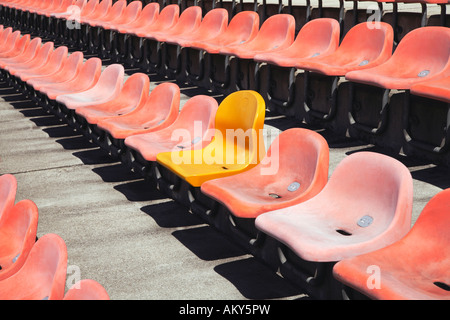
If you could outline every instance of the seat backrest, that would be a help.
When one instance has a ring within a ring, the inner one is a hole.
[[[417,65],[424,69],[418,71],[422,71],[420,77],[425,80],[437,73],[449,68],[450,64],[450,28],[434,26],[417,28],[409,32],[402,38],[389,61],[397,67],[401,69],[402,64],[406,66]]]
[[[171,33],[176,34],[183,32],[183,33],[195,30],[199,27],[202,21],[202,10],[200,6],[191,6],[184,9],[181,13],[177,22],[171,30]],[[163,33],[167,30],[161,30]]]
[[[295,19],[292,15],[288,14],[276,14],[266,19],[262,24],[260,29],[258,33],[252,42],[255,47],[274,49],[281,48],[284,44],[291,45],[295,38]]]
[[[224,37],[228,37],[241,42],[246,41],[252,40],[257,34],[259,30],[260,20],[258,13],[253,11],[242,11],[233,16],[223,36]]]
[[[152,115],[152,118],[159,118],[164,119],[170,117],[169,114],[173,113],[175,109],[177,116],[179,111],[180,97],[180,90],[178,85],[174,83],[165,82],[158,85],[151,91],[149,96],[145,104],[141,108],[135,109],[135,113]]]
[[[382,232],[391,225],[397,225],[399,234],[411,228],[411,219],[413,190],[412,177],[407,167],[394,158],[374,152],[358,152],[350,155],[342,160],[334,171],[323,191],[333,203],[336,212],[345,212],[341,217],[347,221],[355,221],[355,231],[369,228],[356,228],[356,222],[364,216],[369,215],[373,220],[370,226],[372,233]],[[346,210],[345,206],[351,205],[352,210]]]
[[[206,147],[214,148],[219,152],[223,152],[222,156],[229,158],[230,152],[233,152],[234,164],[242,162],[256,164],[265,156],[265,150],[263,136],[263,129],[265,117],[265,104],[264,100],[259,93],[251,90],[242,90],[230,94],[221,102],[216,113],[215,124],[214,146],[211,144]],[[218,145],[222,144],[223,150],[217,149]]]
[[[111,8],[106,15],[101,18],[100,20],[107,22],[112,21],[115,19],[117,19],[123,12],[127,5],[127,4],[126,0],[119,0],[115,2],[114,3]]]
[[[336,51],[336,56],[339,60],[338,63],[343,64],[347,62],[354,62],[356,56],[358,59],[357,64],[361,66],[369,63],[373,63],[377,61],[382,62],[386,61],[392,55],[393,41],[393,29],[388,23],[382,22],[377,22],[377,27],[374,27],[372,23],[367,22],[363,22],[351,28],[344,37],[339,47]]]
[[[226,30],[228,23],[228,11],[223,8],[216,8],[207,12],[203,18],[198,29],[194,32],[197,36],[209,38],[217,36],[222,32]]]
[[[37,227],[38,223],[38,209],[35,203],[30,200],[26,199],[18,202],[8,211],[3,215],[0,221],[0,234],[4,242],[8,242],[8,252],[3,252],[9,254],[13,253],[16,255],[9,261],[3,261],[1,266],[2,270],[0,274],[0,280],[3,280],[16,272],[22,267],[28,256],[28,255],[36,240]]]
[[[139,15],[142,9],[142,3],[141,1],[137,1],[135,0],[128,4],[118,19],[114,20],[114,23],[122,24],[126,24],[135,20]]]
[[[98,92],[98,95],[102,95],[102,92],[106,91],[109,92],[119,92],[122,87],[125,73],[124,67],[120,64],[112,64],[105,68],[102,72],[99,78],[97,84],[89,90]]]
[[[31,38],[29,34],[26,34],[19,38],[14,44],[14,49],[15,55],[17,55],[21,53],[25,50],[29,43]]]
[[[150,29],[169,28],[175,25],[177,22],[179,18],[180,9],[178,5],[172,4],[164,7],[160,12],[158,16],[156,21],[153,23],[149,25]]]
[[[32,39],[29,43],[23,54],[23,56],[25,59],[26,60],[30,59],[35,56],[41,46],[42,42],[42,39],[38,37],[37,37],[33,39]]]
[[[118,99],[122,100],[128,105],[132,106],[137,107],[143,104],[148,99],[150,86],[150,79],[146,74],[142,73],[135,73],[128,78],[123,85],[122,89],[119,94]]]
[[[33,61],[36,66],[41,65],[42,65],[47,61],[52,53],[54,48],[54,43],[52,42],[45,42],[39,49],[37,53],[33,59]]]
[[[14,31],[9,35],[4,43],[3,47],[7,50],[9,50],[14,47],[16,42],[20,39],[21,33],[20,31]]]
[[[19,271],[2,281],[0,285],[0,296],[2,299],[25,300],[59,300],[63,299],[64,295],[67,266],[67,248],[63,239],[59,236],[55,234],[45,234],[36,241],[31,250],[23,266]]]
[[[53,69],[55,69],[55,68],[59,69],[64,60],[67,59],[68,55],[68,47],[64,46],[60,46],[57,48],[51,53],[47,62],[44,67],[49,69],[43,71],[48,71],[52,70],[53,71],[58,71]]]
[[[337,20],[332,18],[317,18],[306,23],[300,30],[294,42],[295,48],[299,57],[313,57],[334,52],[339,47],[340,33],[340,26]]]
[[[12,28],[11,27],[7,27],[9,28],[4,29],[1,34],[0,41],[0,46],[2,46],[7,40],[12,32]]]
[[[82,9],[80,12],[80,16],[83,17],[90,14],[94,11],[96,7],[99,4],[99,0],[88,0],[86,4]]]
[[[137,22],[132,24],[136,26],[143,24],[141,23],[149,23],[153,21],[158,17],[160,9],[160,6],[158,2],[152,2],[150,3],[149,3],[144,7],[139,15],[136,20],[136,21]]]
[[[77,82],[79,82],[96,83],[102,73],[101,67],[102,67],[102,60],[96,57],[94,57],[87,60],[80,69],[80,70],[79,74],[77,78]]]
[[[112,0],[103,0],[96,6],[95,10],[86,18],[93,19],[100,19],[108,14],[108,13],[112,6]]]

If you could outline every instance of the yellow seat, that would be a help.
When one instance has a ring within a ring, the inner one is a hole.
[[[194,187],[200,187],[203,182],[213,179],[236,174],[254,167],[265,156],[265,149],[262,129],[264,125],[265,111],[265,102],[259,93],[249,90],[241,90],[228,95],[220,104],[215,117],[215,128],[212,133],[213,137],[212,142],[202,149],[194,150],[184,150],[159,153],[156,159],[158,163],[174,173]],[[187,141],[190,137],[181,137]]]

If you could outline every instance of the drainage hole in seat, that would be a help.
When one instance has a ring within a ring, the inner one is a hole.
[[[347,236],[351,236],[352,234],[346,231],[341,229],[338,229],[335,231],[342,235]]]
[[[222,166],[222,169],[227,170],[228,170],[228,168],[224,166]]]
[[[442,289],[446,291],[450,291],[450,285],[447,284],[442,282],[437,281],[433,283],[433,284]]]
[[[275,193],[269,193],[269,196],[275,199],[281,198],[281,196]]]

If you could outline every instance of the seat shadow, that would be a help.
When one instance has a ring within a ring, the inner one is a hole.
[[[147,205],[141,208],[141,211],[153,218],[158,225],[163,228],[171,228],[190,227],[199,225],[204,224],[203,220],[196,216],[188,212],[188,209],[175,201],[171,199],[165,202]]]
[[[258,300],[265,299],[279,299],[291,297],[301,297],[301,299],[309,299],[300,289],[295,287],[290,283],[275,273],[254,257],[250,257],[225,263],[217,266],[214,269],[217,273],[232,283],[245,298]]]
[[[237,246],[216,230],[209,226],[200,226],[192,228],[175,231],[171,234],[191,251],[199,258],[206,261],[211,261],[241,256],[247,253],[244,250]]]

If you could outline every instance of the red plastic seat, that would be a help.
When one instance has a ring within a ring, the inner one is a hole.
[[[140,1],[136,1],[136,0],[129,3],[124,9],[122,13],[115,19],[111,21],[107,22],[101,24],[102,28],[107,29],[117,29],[124,25],[127,25],[132,22],[135,21],[141,12],[142,8],[142,2]]]
[[[254,61],[265,62],[283,67],[294,67],[298,61],[305,58],[309,58],[321,56],[325,56],[335,51],[339,47],[340,33],[340,25],[336,19],[328,18],[318,18],[310,21],[301,28],[293,44],[284,50],[258,54],[254,56]]]
[[[101,74],[102,61],[98,58],[94,57],[87,60],[80,69],[76,76],[68,81],[56,84],[50,84],[46,86],[39,89],[39,91],[47,96],[51,100],[55,100],[57,96],[71,93],[75,93],[84,91],[89,89],[96,84]]]
[[[411,175],[407,167],[395,159],[381,154],[370,152],[358,152],[348,156],[337,166],[327,184],[319,194],[305,202],[285,208],[261,214],[256,219],[255,224],[259,230],[289,247],[297,256],[306,261],[321,262],[334,262],[382,248],[400,239],[410,230],[411,222],[413,188]]]
[[[250,41],[258,34],[260,21],[258,13],[251,11],[242,11],[234,15],[225,31],[218,37],[210,39],[194,41],[191,45],[192,47],[202,49],[210,53],[218,53],[221,48],[241,44],[247,41]]]
[[[49,75],[30,79],[26,83],[31,86],[36,90],[40,90],[40,88],[47,86],[51,86],[57,83],[60,83],[68,81],[74,78],[77,73],[80,69],[83,64],[84,54],[80,51],[76,51],[68,56],[63,62],[63,64],[59,70]]]
[[[158,2],[151,2],[144,7],[138,17],[133,21],[127,24],[117,26],[117,30],[121,33],[127,33],[134,29],[142,27],[142,26],[152,24],[157,18],[159,14],[160,6]]]
[[[265,158],[253,168],[233,176],[206,181],[201,187],[202,193],[226,206],[233,215],[242,218],[255,218],[265,212],[287,207],[306,201],[319,193],[328,181],[329,149],[326,140],[319,134],[310,130],[299,128],[293,128],[282,132],[278,135],[269,148]]]
[[[202,10],[200,6],[189,6],[181,13],[177,22],[172,28],[165,30],[161,30],[152,32],[148,38],[154,39],[161,42],[164,42],[174,37],[194,32],[200,25],[202,21]]]
[[[41,46],[42,43],[41,38],[35,38],[29,42],[24,51],[20,54],[6,58],[0,57],[0,68],[4,68],[9,65],[11,64],[26,63],[32,59],[38,51]]]
[[[101,284],[94,280],[88,279],[83,279],[76,283],[68,290],[64,296],[63,300],[111,300],[105,288]]]
[[[146,102],[141,108],[135,109],[127,114],[112,118],[103,120],[97,123],[99,128],[107,132],[115,139],[124,139],[131,135],[160,130],[168,126],[174,122],[177,117],[179,112],[180,96],[180,90],[177,84],[171,83],[161,83],[152,90]]]
[[[107,24],[112,22],[120,17],[125,9],[127,5],[127,4],[126,0],[119,0],[115,2],[114,2],[110,9],[109,9],[105,15],[101,16],[96,19],[90,19],[86,22],[92,27],[98,26],[102,28],[104,24]]]
[[[5,28],[4,29],[2,25],[2,30],[0,36],[0,52],[3,51],[4,45],[8,38],[11,33],[13,33],[13,29],[11,27]]]
[[[0,221],[4,213],[8,211],[14,206],[17,189],[17,181],[14,175],[10,174],[4,174],[0,176]]]
[[[100,19],[108,13],[112,6],[112,0],[101,0],[101,2],[96,6],[94,10],[90,12],[90,13],[80,17],[80,23],[87,24],[89,24],[90,19],[91,20],[95,20]]]
[[[47,42],[40,47],[36,53],[33,58],[25,62],[18,61],[17,63],[10,63],[3,68],[10,74],[14,75],[21,72],[27,71],[31,69],[37,68],[43,65],[48,61],[49,57],[53,51],[54,47],[54,42]]]
[[[450,29],[445,27],[423,27],[412,30],[402,38],[391,58],[384,63],[376,67],[364,70],[350,72],[346,74],[346,79],[352,81],[380,87],[387,89],[397,89],[405,90],[410,88],[414,84],[432,79],[442,78],[446,76],[450,76]]]
[[[176,35],[166,38],[165,42],[172,43],[179,45],[183,47],[187,47],[191,46],[195,41],[199,41],[213,39],[217,37],[221,37],[223,33],[226,29],[228,24],[228,11],[223,8],[216,8],[207,12],[202,20],[199,27],[191,33],[184,33],[178,36]]]
[[[375,251],[343,260],[334,265],[333,272],[335,278],[339,281],[372,299],[387,300],[450,300],[450,274],[448,266],[450,265],[450,253],[448,249],[450,242],[450,189],[446,189],[434,196],[425,206],[412,228],[406,236],[389,246]]]
[[[32,247],[35,243],[38,223],[38,209],[34,202],[30,200],[21,200],[8,211],[2,214],[0,222],[0,237],[2,240],[0,243],[0,281],[5,279],[16,273],[24,264]]]
[[[175,121],[169,126],[160,130],[148,133],[134,135],[130,136],[125,139],[125,144],[130,150],[134,150],[147,161],[155,162],[157,153],[181,150],[191,150],[204,148],[211,140],[212,136],[210,130],[214,129],[215,115],[218,107],[218,103],[214,98],[203,95],[198,95],[189,99],[184,105]]]
[[[21,32],[19,31],[15,31],[7,35],[7,37],[4,42],[2,46],[0,47],[0,51],[3,55],[8,54],[9,51],[14,50],[15,44],[21,37]]]
[[[120,92],[115,99],[106,101],[102,103],[85,106],[75,109],[76,114],[82,117],[90,124],[96,124],[102,120],[126,114],[145,103],[149,95],[150,81],[149,77],[145,74],[141,73],[135,73],[126,80]]]
[[[172,4],[164,7],[158,15],[156,20],[151,22],[152,23],[142,25],[142,26],[127,30],[127,33],[135,35],[139,37],[144,37],[151,36],[153,32],[164,30],[168,30],[174,26],[177,22],[179,18],[180,9],[178,5]]]
[[[67,249],[63,239],[59,236],[55,234],[45,234],[34,244],[22,268],[14,274],[0,282],[0,299],[5,300],[61,300],[64,296],[67,267]]]
[[[76,0],[78,1],[73,1],[66,7],[64,11],[60,10],[59,11],[57,7],[55,10],[56,2],[54,7],[52,6],[46,9],[39,12],[40,15],[44,15],[48,17],[51,16],[60,19],[67,18],[71,17],[70,18],[79,16],[82,11],[82,9],[86,6],[87,0]]]
[[[450,75],[448,77],[436,80],[422,82],[418,84],[413,85],[410,89],[411,94],[422,96],[427,98],[439,100],[450,104]]]
[[[26,70],[22,70],[19,72],[15,72],[14,75],[19,78],[24,82],[25,82],[35,77],[39,77],[52,74],[52,73],[57,72],[60,68],[64,60],[67,59],[68,53],[68,47],[64,46],[60,46],[50,53],[47,61],[42,65],[37,66]]]
[[[104,69],[95,85],[87,90],[79,92],[59,95],[55,98],[57,102],[64,105],[67,109],[74,110],[81,107],[108,102],[116,97],[122,89],[125,71],[123,66],[119,64],[112,64]]]
[[[326,56],[320,56],[315,58],[303,59],[294,66],[298,68],[312,71],[330,76],[343,76],[351,71],[365,69],[377,66],[387,61],[392,56],[393,40],[393,30],[391,26],[384,22],[377,22],[376,27],[370,22],[363,22],[352,27],[347,33],[336,51]]]
[[[295,38],[295,18],[289,14],[278,14],[271,16],[264,21],[259,31],[253,40],[237,45],[224,47],[219,52],[220,54],[229,55],[233,55],[243,59],[253,59],[254,56],[259,53],[285,49],[291,45]]]
[[[11,48],[8,49],[2,52],[0,52],[0,57],[1,59],[15,57],[23,53],[23,52],[27,47],[30,41],[30,36],[31,35],[27,34],[25,35],[16,37],[12,35],[11,36],[11,42],[13,42]]]

